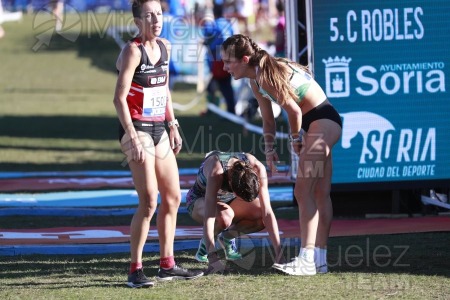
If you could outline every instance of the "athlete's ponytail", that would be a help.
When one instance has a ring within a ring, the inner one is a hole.
[[[241,161],[237,161],[231,166],[230,186],[234,193],[245,201],[250,202],[257,198],[259,193],[260,185],[259,177],[253,169],[252,167]]]
[[[230,57],[241,59],[245,56],[249,56],[249,65],[252,66],[258,67],[261,73],[260,74],[259,84],[265,82],[271,86],[282,95],[289,95],[292,99],[297,100],[297,96],[289,83],[289,74],[286,70],[287,63],[291,63],[299,65],[284,58],[276,58],[272,56],[266,51],[263,49],[249,37],[241,34],[237,34],[226,39],[222,45],[222,49]]]

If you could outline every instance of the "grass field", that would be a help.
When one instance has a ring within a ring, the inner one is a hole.
[[[450,237],[448,233],[428,233],[422,234],[387,235],[331,238],[329,248],[331,274],[305,278],[284,276],[271,271],[271,253],[268,248],[249,249],[256,257],[251,269],[241,267],[231,263],[228,274],[210,276],[190,282],[173,282],[157,285],[149,290],[126,289],[124,285],[129,258],[128,253],[111,255],[37,256],[0,257],[0,298],[6,299],[258,299],[450,299]],[[73,26],[62,35],[55,35],[51,30],[51,22],[38,21],[31,15],[26,15],[21,23],[3,23],[7,35],[0,42],[0,171],[120,170],[123,158],[117,140],[117,120],[112,100],[116,74],[113,66],[120,48],[105,33],[108,25],[126,19],[126,15],[111,19],[109,15],[71,15]],[[199,105],[188,111],[175,113],[182,126],[185,146],[178,160],[180,167],[197,167],[204,153],[216,148],[226,151],[230,149],[253,152],[261,159],[260,136],[252,134],[244,135],[241,127],[212,115],[198,116],[205,106],[203,98]],[[64,226],[111,225],[128,225],[130,217],[86,218],[11,217],[0,217],[0,228],[36,228]],[[173,93],[174,102],[187,103],[196,96],[195,87],[187,84],[176,84]],[[179,261],[187,267],[196,268],[204,267],[192,259],[194,251],[176,253]],[[146,253],[144,262],[148,276],[155,276],[158,257],[153,253]],[[190,220],[185,216],[179,216],[179,224],[189,224]],[[286,251],[291,254],[297,251],[295,245],[287,245]],[[284,213],[279,218],[297,218],[297,214]],[[36,47],[43,36],[49,44]],[[287,161],[288,154],[284,147],[282,159]]]
[[[5,299],[201,299],[448,299],[450,288],[449,282],[450,236],[446,233],[419,234],[364,236],[341,238],[332,238],[329,247],[329,263],[332,269],[329,274],[310,277],[296,277],[279,274],[271,270],[273,252],[268,247],[248,249],[244,249],[245,259],[250,263],[227,263],[228,271],[223,275],[213,275],[191,281],[160,283],[149,289],[134,290],[124,287],[128,263],[128,254],[115,254],[101,255],[0,257],[0,275],[1,283],[0,296]],[[203,264],[195,262],[193,258],[195,251],[181,251],[176,253],[178,261],[183,265],[190,268],[204,268]],[[144,264],[147,275],[152,277],[156,276],[159,258],[153,253],[145,255]],[[299,249],[286,245],[285,252],[292,255]]]
[[[116,77],[115,64],[119,49],[116,43],[106,35],[107,28],[114,23],[123,23],[129,20],[129,15],[99,15],[86,14],[69,16],[69,24],[76,24],[61,35],[55,34],[52,28],[52,22],[37,22],[33,15],[27,15],[21,23],[8,23],[4,25],[7,35],[0,43],[1,58],[0,73],[0,105],[1,109],[0,128],[0,171],[89,170],[120,169],[123,157],[120,151],[117,139],[118,133],[118,122],[112,101]],[[175,111],[176,115],[180,122],[184,141],[184,148],[179,157],[179,167],[197,167],[203,155],[217,147],[225,151],[232,149],[253,152],[260,154],[260,136],[250,133],[244,137],[241,127],[212,115],[200,116],[200,112],[205,108],[205,97],[200,97],[201,101],[189,111]],[[175,85],[173,92],[174,101],[181,104],[189,103],[196,95],[196,86],[180,83]],[[49,44],[37,46],[42,35]],[[285,149],[283,159],[287,160],[289,156]]]

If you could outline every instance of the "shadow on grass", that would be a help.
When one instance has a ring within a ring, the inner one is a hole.
[[[121,162],[115,161],[102,161],[94,160],[88,161],[84,160],[86,161],[75,163],[66,163],[62,164],[57,162],[53,163],[0,163],[0,169],[3,172],[43,172],[50,171],[59,172],[78,171],[93,170],[91,171],[102,170],[120,170],[129,171],[129,169],[122,167]]]
[[[27,142],[27,146],[2,145],[2,149],[13,149],[30,151],[43,150],[74,151],[87,150],[107,153],[120,151],[118,140],[119,122],[116,117],[90,116],[35,116],[31,118],[27,116],[5,116],[0,119],[0,137],[42,139],[34,146]],[[215,115],[199,116],[185,116],[177,117],[181,125],[180,132],[183,139],[183,148],[178,157],[179,167],[199,167],[204,155],[212,150],[249,152],[255,155],[259,160],[264,160],[262,136],[251,132],[246,133],[241,126],[219,118]],[[47,170],[51,171],[62,169],[60,165],[55,159],[55,164],[47,163],[33,166],[33,163],[11,163],[5,162],[0,164],[0,168],[4,171],[16,171],[29,169],[43,171]],[[76,163],[65,166],[71,170],[82,170],[115,169],[119,168],[117,161],[106,161],[99,159],[86,162],[84,158],[80,164]],[[117,141],[117,148],[104,149],[94,143],[91,149],[84,149],[79,146],[60,146],[64,139],[100,141]],[[281,161],[288,162],[290,157],[285,141],[278,140],[278,152]],[[60,142],[50,141],[46,142],[46,139],[54,139],[61,140]]]
[[[34,116],[31,118],[28,116],[5,116],[0,119],[0,136],[31,138],[54,139],[80,139],[103,140],[118,139],[118,119],[114,117],[71,116]]]
[[[108,36],[104,32],[96,33],[89,33],[83,32],[79,34],[73,34],[69,32],[57,34],[50,28],[47,33],[39,37],[44,41],[48,41],[48,46],[44,44],[45,45],[37,49],[29,49],[34,52],[36,50],[39,52],[66,51],[73,51],[75,50],[80,58],[86,58],[90,59],[92,65],[102,70],[116,73],[115,63],[120,52],[120,48],[113,39]]]

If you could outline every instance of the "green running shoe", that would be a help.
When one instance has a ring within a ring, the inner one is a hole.
[[[198,249],[195,255],[195,259],[200,262],[204,263],[208,263],[207,253],[206,248],[206,246],[204,242],[204,239],[202,238],[199,245]]]
[[[222,232],[218,237],[218,241],[221,246],[224,250],[225,254],[227,260],[232,261],[238,260],[242,259],[242,255],[238,252],[235,242],[235,239],[231,239],[231,240],[224,238]]]

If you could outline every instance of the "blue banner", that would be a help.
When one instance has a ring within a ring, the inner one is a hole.
[[[448,90],[450,55],[450,0],[409,1],[401,0],[377,1],[361,1],[343,0],[339,1],[311,0],[310,28],[314,75],[319,84],[325,89],[328,97],[343,118],[343,132],[341,141],[336,145],[333,155],[334,170],[333,183],[354,183],[433,180],[450,180],[450,97]]]
[[[104,8],[108,10],[122,10],[127,11],[131,10],[130,1],[126,0],[116,0],[112,1],[108,0],[63,0],[64,3],[69,5],[73,8],[80,12],[91,10],[95,10],[99,9]],[[50,2],[49,0],[32,0],[31,3],[32,7],[36,10],[42,9],[44,7],[48,6]],[[25,4],[29,1],[15,1],[16,5]]]

